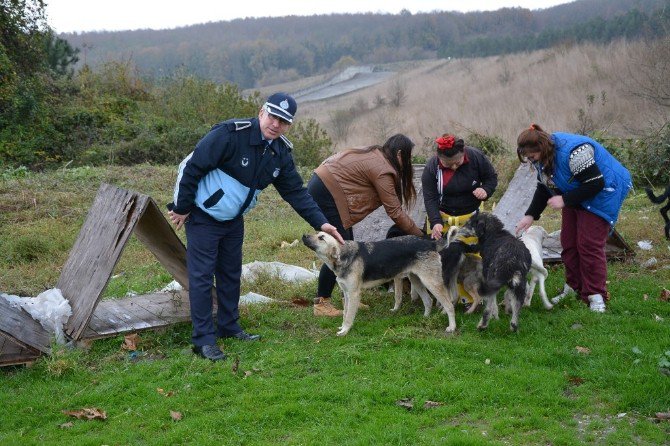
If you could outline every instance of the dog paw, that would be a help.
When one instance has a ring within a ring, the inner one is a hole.
[[[552,310],[554,306],[550,304],[546,305],[545,303],[544,307],[545,305],[545,309],[550,310]]]
[[[518,325],[513,323],[510,323],[510,331],[515,332],[519,331],[518,330]]]
[[[337,336],[346,336],[349,331],[349,329],[346,329],[342,328],[337,332]]]

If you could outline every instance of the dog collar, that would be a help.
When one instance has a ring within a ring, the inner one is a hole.
[[[457,241],[463,242],[464,243],[468,245],[474,245],[478,244],[478,237],[476,236],[469,236],[457,235],[455,239]]]

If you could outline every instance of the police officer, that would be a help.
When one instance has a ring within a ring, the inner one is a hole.
[[[342,239],[334,226],[330,224],[304,187],[291,155],[292,143],[283,135],[292,124],[297,108],[295,99],[286,93],[275,93],[261,106],[257,118],[228,120],[215,125],[198,143],[193,151],[180,164],[172,205],[168,215],[178,230],[185,225],[187,241],[187,261],[191,318],[193,326],[192,337],[193,349],[196,354],[214,361],[225,359],[225,355],[216,344],[217,337],[252,341],[261,338],[243,330],[239,324],[239,305],[244,227],[243,215],[255,206],[260,192],[272,183],[282,197],[312,226],[330,234],[343,244]],[[211,291],[214,276],[216,280],[216,291],[218,307],[216,325],[213,319]]]

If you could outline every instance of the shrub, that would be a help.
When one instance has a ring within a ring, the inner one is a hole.
[[[325,131],[319,125],[314,119],[310,119],[299,121],[292,127],[288,136],[294,146],[292,153],[295,161],[297,165],[305,167],[313,168],[319,165],[329,154],[329,150],[332,145],[332,141]]]
[[[637,139],[609,138],[594,134],[595,139],[602,143],[630,172],[634,183],[639,186],[657,185],[666,186],[670,181],[670,124],[666,124],[658,130],[650,132],[649,134]]]
[[[469,134],[466,140],[466,144],[473,147],[479,148],[486,153],[489,157],[497,155],[501,155],[509,153],[510,151],[506,146],[504,141],[501,137],[485,135],[475,132]]]

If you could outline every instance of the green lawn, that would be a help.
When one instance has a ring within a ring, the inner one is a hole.
[[[354,327],[347,337],[334,336],[341,319],[313,318],[310,308],[291,304],[297,298],[312,300],[317,283],[291,285],[266,277],[243,285],[243,292],[252,291],[278,299],[275,304],[244,307],[242,321],[245,328],[264,337],[259,343],[225,342],[223,348],[230,358],[215,364],[190,354],[190,324],[140,333],[139,352],[122,351],[123,336],[96,341],[89,350],[58,349],[53,356],[40,359],[32,367],[0,367],[0,444],[120,444],[343,445],[483,444],[574,445],[584,444],[649,445],[670,444],[670,422],[654,420],[656,412],[670,412],[670,378],[660,368],[670,360],[670,302],[658,300],[662,289],[670,287],[670,250],[662,235],[662,222],[657,210],[641,193],[628,198],[619,230],[631,246],[644,239],[653,241],[652,251],[637,250],[633,261],[610,263],[610,291],[613,297],[606,314],[596,314],[574,299],[562,302],[552,311],[543,310],[539,297],[521,313],[519,333],[510,333],[505,313],[484,332],[475,330],[480,314],[467,315],[457,306],[458,334],[445,337],[446,316],[436,312],[424,319],[422,305],[405,300],[399,314],[391,314],[392,295],[381,289],[365,292],[364,299],[372,308],[358,313]],[[32,296],[54,285],[101,180],[151,195],[161,207],[169,200],[174,179],[174,168],[142,166],[130,168],[78,169],[0,180],[0,292]],[[276,260],[311,268],[316,256],[304,246],[281,248],[281,241],[291,241],[310,230],[271,189],[246,220],[245,262]],[[126,249],[105,294],[106,298],[123,297],[127,291],[145,293],[165,285],[172,279],[134,238]],[[79,420],[61,412],[95,407],[106,412],[107,420]],[[546,291],[553,296],[563,285],[562,267],[551,267]],[[556,230],[556,215],[547,215],[546,226]],[[650,268],[640,266],[653,256],[658,262]],[[170,411],[178,412],[182,419],[174,421]]]

